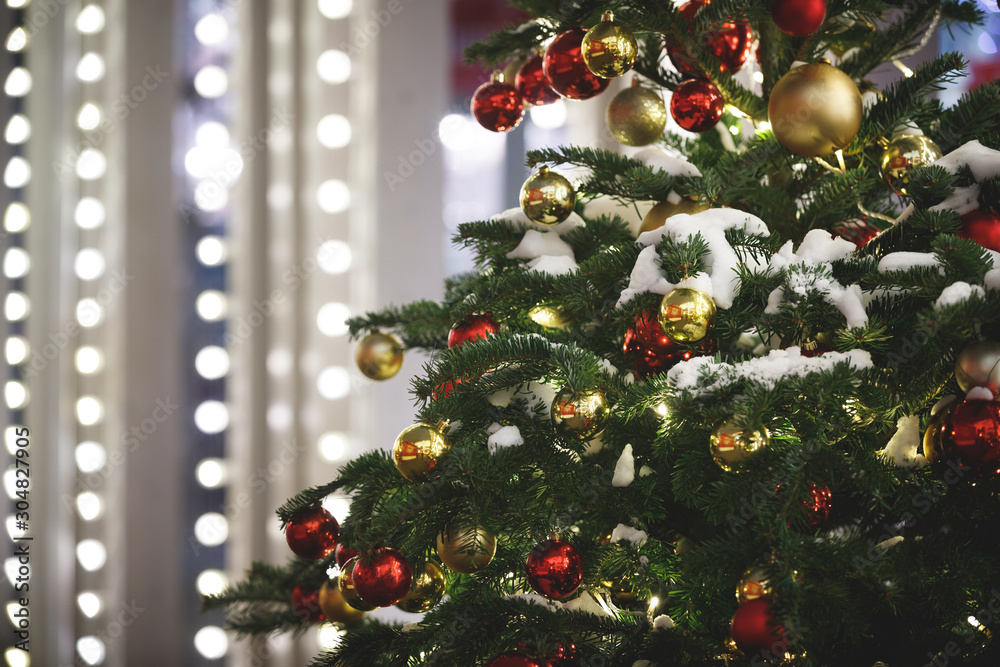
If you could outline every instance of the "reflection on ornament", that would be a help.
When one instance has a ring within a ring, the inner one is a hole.
[[[940,456],[942,460],[969,467],[981,474],[1000,475],[1000,402],[965,399],[958,403],[945,420],[939,435]]]
[[[364,617],[365,612],[351,606],[346,602],[339,589],[339,579],[335,578],[324,582],[319,591],[319,605],[327,621],[349,625],[355,623]]]
[[[742,603],[733,616],[731,623],[731,635],[738,647],[747,654],[753,654],[762,651],[771,651],[777,649],[776,654],[779,655],[784,652],[783,644],[787,647],[787,643],[784,639],[785,632],[783,627],[775,622],[775,618],[770,610],[771,599],[768,595]]]
[[[950,413],[956,404],[953,403],[940,409],[933,415],[929,421],[922,440],[923,446],[923,453],[928,462],[933,463],[941,460],[942,452],[940,437],[946,421],[950,415]]]
[[[772,18],[776,26],[785,34],[796,37],[805,37],[815,32],[825,22],[827,7],[826,0],[775,0],[771,6]]]
[[[863,247],[881,233],[881,230],[862,219],[840,223],[832,229],[832,234],[837,237],[843,238],[853,243],[859,248]]]
[[[635,38],[629,29],[614,21],[613,11],[605,11],[601,22],[590,29],[581,41],[581,54],[588,69],[595,75],[605,78],[618,77],[631,69],[635,61],[638,50]]]
[[[534,106],[542,106],[550,104],[560,99],[559,94],[554,91],[549,84],[544,74],[543,67],[543,60],[541,55],[535,55],[521,66],[517,73],[515,80],[515,85],[525,102]]]
[[[463,520],[455,520],[437,538],[437,553],[442,562],[450,569],[461,574],[472,574],[486,567],[492,560],[495,554],[497,545],[496,538],[482,527]]]
[[[667,336],[661,327],[654,311],[647,310],[638,314],[626,329],[623,346],[623,353],[638,377],[645,377],[668,370],[676,364],[694,357],[714,353],[716,348],[715,338],[705,337],[694,346],[682,346]]]
[[[1000,252],[1000,213],[987,208],[980,207],[961,216],[963,227],[956,235],[960,237],[974,240],[985,248]]]
[[[667,336],[677,342],[696,342],[705,337],[714,326],[716,314],[716,306],[711,297],[702,291],[690,288],[675,288],[665,296],[661,302],[659,317],[660,324]]]
[[[355,590],[364,602],[380,607],[386,607],[397,603],[405,597],[411,588],[413,573],[408,560],[397,550],[390,548],[383,548],[371,554],[363,554],[356,559],[352,574]]]
[[[758,429],[749,428],[740,421],[736,420],[728,420],[716,428],[710,436],[710,450],[715,461],[719,467],[728,472],[740,472],[751,458],[754,453],[769,445],[769,432],[763,426]]]
[[[403,348],[401,343],[395,336],[377,331],[369,334],[359,343],[355,351],[355,358],[357,366],[363,374],[371,379],[379,381],[388,379],[396,375],[403,365]]]
[[[342,542],[337,545],[335,552],[335,560],[338,566],[342,568],[347,561],[360,554],[357,549],[352,549],[348,547]]]
[[[397,608],[410,613],[422,613],[428,611],[439,603],[445,594],[446,582],[444,573],[438,565],[429,561],[425,565],[424,571],[414,577],[410,590],[405,597],[396,604]]]
[[[793,152],[805,157],[819,157],[829,155],[848,146],[860,128],[863,109],[861,95],[852,78],[827,63],[812,63],[793,68],[777,82],[771,92],[768,108],[768,119],[779,142]]]
[[[604,394],[598,389],[575,391],[568,387],[564,387],[556,395],[551,405],[551,416],[557,429],[565,435],[574,436],[582,440],[590,440],[600,434],[606,426],[611,409]]]
[[[341,569],[338,579],[338,589],[346,604],[355,609],[363,612],[370,611],[377,607],[362,600],[354,587],[353,572],[355,566],[358,561],[358,557],[354,557],[347,561]]]
[[[659,203],[652,207],[643,219],[640,229],[640,233],[654,230],[663,226],[668,218],[680,214],[693,214],[709,209],[709,205],[698,199],[686,198],[681,198],[677,203],[672,203],[668,200]]]
[[[657,92],[638,84],[636,79],[633,85],[618,92],[611,101],[606,110],[606,123],[609,130],[619,143],[631,146],[643,146],[653,143],[661,137],[666,126],[667,118],[666,106],[662,98]]]
[[[563,329],[571,324],[565,310],[561,306],[544,304],[541,304],[529,310],[528,314],[529,318],[537,324],[546,328],[555,329]]]
[[[996,398],[1000,393],[1000,342],[992,341],[975,341],[966,346],[958,356],[955,365],[955,378],[963,392],[967,392],[976,387],[984,387],[990,390]]]
[[[773,587],[767,572],[767,564],[763,562],[753,564],[745,571],[740,580],[736,590],[737,601],[741,604],[749,600],[753,600],[765,596],[772,596],[773,592]]]
[[[527,580],[532,589],[549,599],[559,599],[567,597],[576,591],[583,579],[584,570],[582,557],[571,543],[560,540],[548,540],[533,548],[526,561],[526,570]]]
[[[451,444],[443,430],[426,424],[416,424],[405,429],[397,436],[393,448],[393,459],[398,470],[402,476],[411,481],[423,481],[427,478],[427,474],[436,467],[441,457],[449,453],[451,449]]]
[[[880,174],[896,194],[903,195],[909,195],[907,187],[910,181],[911,172],[917,168],[929,165],[941,158],[943,154],[937,144],[927,137],[922,135],[903,134],[891,140],[883,152],[880,164]]]
[[[753,45],[753,33],[750,25],[745,21],[728,21],[716,26],[710,26],[703,38],[703,46],[720,60],[719,71],[729,71],[734,74],[741,68],[748,58]],[[704,74],[693,58],[686,53],[681,45],[667,45],[667,53],[671,62],[678,71],[689,76],[698,77]],[[691,0],[680,7],[679,12],[689,23],[702,7],[708,5],[710,0]]]
[[[576,193],[571,183],[562,175],[551,171],[544,166],[526,180],[521,189],[519,199],[522,210],[529,219],[539,224],[552,225],[565,221],[573,211],[576,203]]]
[[[297,556],[309,560],[317,560],[327,557],[335,550],[339,533],[339,524],[330,512],[318,503],[294,514],[288,521],[285,528],[285,536],[288,546]]]
[[[448,347],[453,348],[478,339],[485,339],[496,334],[499,327],[490,312],[470,315],[454,325],[448,336]]]

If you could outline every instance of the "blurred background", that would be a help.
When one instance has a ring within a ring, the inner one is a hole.
[[[8,0],[0,10],[3,66],[2,216],[4,395],[3,514],[10,539],[0,555],[7,580],[0,588],[13,629],[29,633],[29,653],[15,647],[19,635],[6,631],[0,648],[6,665],[300,665],[339,636],[332,626],[297,638],[277,637],[251,644],[226,635],[220,614],[199,614],[199,596],[219,591],[257,559],[281,564],[290,557],[273,510],[300,489],[330,480],[341,463],[374,447],[388,448],[414,415],[406,378],[420,371],[422,357],[410,352],[399,376],[376,386],[358,373],[344,322],[352,313],[439,295],[444,276],[473,268],[471,260],[448,244],[459,223],[491,216],[516,205],[526,149],[570,143],[616,147],[603,124],[604,108],[616,85],[596,101],[532,108],[519,129],[501,136],[481,129],[468,113],[469,97],[490,73],[463,63],[462,48],[522,16],[498,0]],[[946,100],[1000,73],[997,3],[980,1],[992,16],[986,31],[931,40],[924,51],[959,50],[972,60],[974,77],[943,93]],[[29,544],[29,575],[15,556],[16,544]],[[347,498],[331,497],[327,507],[343,520]],[[20,596],[28,598],[29,620],[14,616]],[[29,473],[28,487],[19,484],[18,465]],[[19,578],[30,589],[14,594]]]

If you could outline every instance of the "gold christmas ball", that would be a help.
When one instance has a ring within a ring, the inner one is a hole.
[[[633,85],[616,94],[606,109],[606,125],[617,141],[628,146],[643,146],[653,143],[661,137],[666,126],[667,118],[666,106],[661,96],[651,89],[638,85]]]
[[[546,167],[541,167],[537,172],[526,180],[520,191],[520,204],[523,211],[529,219],[539,224],[552,225],[565,221],[573,211],[576,203],[576,193],[568,179],[560,174],[551,171]]]
[[[606,597],[616,609],[627,611],[645,611],[649,606],[648,600],[641,600],[638,595],[621,581],[601,580],[601,586],[603,589]]]
[[[736,420],[728,420],[714,430],[710,437],[710,450],[715,461],[722,469],[728,472],[739,472],[755,452],[767,446],[769,442],[769,433],[766,428],[753,429]]]
[[[403,363],[403,348],[401,342],[393,335],[375,331],[364,337],[359,343],[355,351],[355,360],[360,371],[368,378],[379,381],[389,379],[398,373]]]
[[[639,234],[654,230],[663,226],[668,218],[680,214],[694,214],[708,209],[709,205],[697,199],[682,198],[676,204],[669,201],[663,201],[653,206],[645,216],[640,227]]]
[[[358,557],[356,556],[346,562],[342,568],[338,577],[338,589],[342,597],[346,604],[355,609],[364,612],[370,611],[377,608],[363,601],[357,593],[353,584],[353,569],[357,562]]]
[[[758,563],[751,566],[742,576],[736,590],[736,596],[739,604],[764,596],[771,596],[773,593],[773,588],[763,563]]]
[[[861,94],[851,78],[832,65],[824,63],[811,63],[794,68],[780,78],[772,90],[768,106],[768,119],[779,142],[793,152],[805,157],[817,157],[829,155],[848,146],[860,128],[863,110]]]
[[[428,611],[439,603],[445,594],[446,582],[443,570],[435,563],[428,561],[423,572],[413,578],[413,582],[409,593],[399,602],[395,606],[404,611],[412,613],[422,613]]]
[[[923,135],[903,134],[891,140],[883,152],[880,165],[880,173],[895,193],[902,195],[909,195],[907,188],[912,170],[921,167],[929,165],[943,156],[942,152],[935,142]]]
[[[570,321],[566,314],[565,309],[559,306],[546,304],[541,304],[532,308],[528,313],[529,318],[537,324],[546,328],[555,329],[561,329],[570,325]]]
[[[662,299],[658,320],[666,335],[676,342],[695,342],[704,338],[714,325],[717,311],[713,299],[702,291],[690,288],[675,288]]]
[[[551,416],[558,430],[565,435],[572,435],[582,440],[590,440],[602,432],[606,426],[610,411],[610,407],[604,394],[598,389],[575,391],[568,387],[564,387],[556,395],[551,405]]]
[[[319,605],[327,621],[340,623],[348,625],[358,622],[366,613],[347,604],[339,589],[339,577],[324,582],[319,591]]]
[[[437,553],[442,562],[450,569],[461,574],[472,574],[486,567],[492,560],[495,554],[497,545],[496,538],[482,527],[469,522],[455,521],[437,537]]]
[[[944,424],[953,409],[958,402],[956,401],[949,405],[938,410],[938,412],[932,416],[924,433],[922,442],[924,456],[930,463],[934,463],[941,458],[942,450],[940,439],[941,431]]]
[[[435,468],[440,458],[450,452],[451,446],[449,439],[442,429],[426,424],[416,424],[405,429],[397,436],[393,448],[393,458],[398,471],[407,479],[411,481],[424,481],[428,472]]]
[[[961,389],[966,393],[976,387],[985,387],[991,391],[996,398],[1000,393],[1000,342],[990,341],[977,341],[967,345],[957,357],[955,365],[955,378]]]
[[[588,31],[581,42],[581,53],[586,66],[594,75],[604,78],[618,77],[631,69],[635,61],[638,51],[636,39],[629,29],[614,21],[613,11],[605,11],[602,21]]]

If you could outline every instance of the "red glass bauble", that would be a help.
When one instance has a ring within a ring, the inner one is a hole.
[[[716,86],[709,81],[700,79],[691,79],[683,82],[677,86],[671,98],[670,105],[671,115],[680,127],[686,130],[697,133],[704,132],[714,127],[722,117],[725,102],[722,94]]]
[[[359,555],[359,550],[350,548],[345,545],[342,542],[337,545],[335,552],[335,560],[338,566],[339,567],[343,568],[345,563],[352,558]]]
[[[787,35],[798,37],[805,37],[815,32],[825,22],[827,7],[826,0],[774,0],[771,8],[773,21],[778,28]]]
[[[744,20],[724,23],[707,31],[704,38],[704,44],[720,61],[720,71],[730,71],[734,73],[740,69],[748,58],[752,48],[753,34],[750,25]],[[672,63],[679,72],[692,76],[701,76],[703,73],[695,61],[686,54],[682,46],[667,45],[667,53]],[[682,5],[678,12],[690,22],[701,7],[709,4],[709,0],[693,0]]]
[[[506,132],[518,126],[524,115],[523,101],[519,92],[513,85],[496,81],[492,81],[483,84],[474,93],[471,104],[471,112],[481,126],[491,131],[498,132]]]
[[[638,377],[646,377],[667,370],[676,364],[696,356],[700,356],[715,353],[716,341],[708,336],[692,346],[682,346],[668,337],[660,326],[656,312],[647,310],[636,316],[632,325],[627,326],[623,346],[623,352]]]
[[[576,591],[583,579],[583,560],[576,548],[567,542],[559,540],[549,540],[536,546],[529,555],[526,562],[527,581],[532,588],[545,597],[557,599],[566,597]]]
[[[292,611],[301,621],[309,623],[315,623],[322,622],[324,618],[319,602],[319,589],[309,590],[300,585],[296,585],[293,589],[291,595],[291,599]]]
[[[1000,251],[1000,214],[990,209],[978,208],[961,216],[963,228],[957,235],[960,237],[974,240],[985,248],[996,251]]]
[[[498,326],[490,312],[468,316],[453,327],[448,336],[448,347],[450,348],[458,346],[479,338],[484,339],[497,333]]]
[[[335,550],[339,533],[339,524],[332,514],[317,504],[297,513],[288,520],[285,530],[286,541],[292,552],[301,557],[310,560],[317,560],[330,555]]]
[[[962,467],[970,466],[973,470],[989,474],[1000,474],[1000,401],[964,400],[957,404],[944,421],[939,437],[940,459],[958,464]]]
[[[802,506],[806,509],[806,521],[811,528],[816,528],[823,524],[828,518],[831,510],[832,502],[832,494],[829,487],[809,483],[809,494],[808,498],[801,501]]]
[[[412,568],[408,561],[399,551],[389,548],[384,548],[366,557],[360,555],[352,573],[355,591],[363,601],[373,605],[383,607],[392,605],[403,599],[410,590],[412,582]]]
[[[581,53],[582,38],[587,34],[583,28],[573,28],[562,33],[555,38],[546,49],[543,61],[544,74],[551,88],[558,94],[573,100],[582,100],[589,99],[603,92],[610,85],[610,79],[601,78],[591,72],[586,65]]]
[[[541,55],[536,55],[522,65],[518,71],[515,80],[515,86],[521,95],[524,102],[536,106],[541,106],[550,104],[560,99],[560,95],[552,89],[545,75],[543,65],[543,59]]]
[[[853,243],[859,248],[864,246],[880,234],[881,230],[873,226],[862,220],[855,220],[839,224],[832,231],[832,236],[843,238]]]
[[[488,663],[487,667],[548,667],[549,663],[544,659],[537,659],[526,654],[515,652],[508,652],[500,655],[494,658]]]
[[[546,656],[549,667],[578,667],[580,663],[578,658],[576,646],[571,643],[558,646],[555,651]]]
[[[775,644],[784,644],[784,628],[774,622],[774,617],[770,610],[771,598],[767,595],[743,602],[732,617],[731,630],[732,638],[740,649],[749,655],[764,651],[771,651]],[[777,654],[785,652],[781,650]]]

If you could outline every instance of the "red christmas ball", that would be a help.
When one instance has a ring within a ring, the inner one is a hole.
[[[296,585],[293,589],[291,595],[291,603],[293,612],[301,621],[309,623],[315,623],[322,622],[324,618],[319,602],[319,589],[311,590],[306,589],[301,585]]]
[[[700,79],[691,79],[683,82],[676,88],[671,98],[670,107],[671,115],[680,127],[686,130],[697,133],[704,132],[714,127],[722,117],[725,102],[722,94],[716,86],[709,81]]]
[[[708,336],[692,346],[682,346],[671,339],[664,333],[655,312],[647,310],[636,316],[632,325],[627,326],[623,346],[623,353],[639,377],[646,377],[667,370],[679,362],[698,356],[715,353],[716,341]]]
[[[543,61],[543,70],[550,87],[558,94],[573,100],[583,100],[592,98],[605,90],[610,85],[610,79],[601,78],[591,72],[583,59],[581,52],[582,39],[586,34],[586,30],[579,28],[573,28],[562,33],[555,38],[546,49]]]
[[[330,555],[335,550],[339,533],[339,524],[332,514],[317,504],[299,512],[289,519],[286,525],[285,532],[286,541],[292,552],[301,557],[310,560],[318,560]]]
[[[491,131],[498,132],[506,132],[518,126],[524,114],[523,101],[519,92],[513,85],[496,81],[492,81],[483,84],[474,93],[471,104],[471,112],[481,126]]]
[[[823,524],[828,518],[831,510],[832,502],[832,494],[829,487],[809,483],[809,494],[808,498],[801,501],[802,506],[806,509],[806,521],[811,528],[816,528]]]
[[[959,402],[946,418],[940,432],[939,441],[941,449],[940,458],[963,466],[969,466],[976,471],[995,475],[1000,473],[1000,401],[966,400]]]
[[[369,604],[384,607],[395,604],[404,598],[409,591],[412,583],[412,568],[407,559],[395,549],[384,548],[367,557],[360,555],[353,571],[353,582],[355,590],[360,598]]]
[[[838,224],[832,231],[832,236],[843,238],[853,243],[859,248],[864,246],[880,234],[881,230],[869,224],[863,220],[855,220]]]
[[[350,548],[341,542],[337,546],[335,552],[335,560],[339,568],[343,568],[345,563],[352,558],[359,555],[359,550]]]
[[[750,25],[745,21],[727,21],[718,26],[713,26],[706,32],[703,43],[720,61],[720,71],[730,71],[734,73],[740,69],[747,60],[752,49],[753,35]],[[668,45],[667,50],[668,55],[675,68],[681,73],[697,77],[703,74],[695,60],[688,56],[681,45]],[[679,11],[684,18],[691,21],[701,7],[709,4],[710,0],[693,0],[682,5]]]
[[[516,652],[508,652],[500,655],[494,658],[488,663],[487,667],[548,667],[549,663],[544,659],[537,659],[527,654]]]
[[[774,649],[781,653],[785,652],[780,647],[784,645],[784,628],[774,622],[774,617],[770,610],[771,598],[767,595],[743,602],[732,617],[731,634],[738,647],[747,654],[753,654],[763,651],[770,652]]]
[[[974,240],[985,248],[996,251],[1000,251],[1000,213],[989,209],[978,208],[961,216],[963,227],[962,231],[956,234],[960,237]]]
[[[825,21],[827,8],[826,0],[775,0],[772,5],[772,18],[776,26],[783,32],[791,36],[800,37],[808,36],[817,30]]]
[[[560,99],[560,95],[553,90],[544,72],[542,56],[536,55],[521,66],[515,77],[515,85],[525,102],[535,106],[541,106],[550,104]]]
[[[490,312],[468,316],[453,327],[448,336],[448,347],[450,348],[458,346],[479,338],[485,339],[489,336],[497,333],[498,326]]]
[[[527,581],[532,588],[545,597],[557,599],[566,597],[576,591],[583,579],[583,561],[577,550],[570,543],[559,540],[549,540],[536,546],[529,555],[526,562]]]

